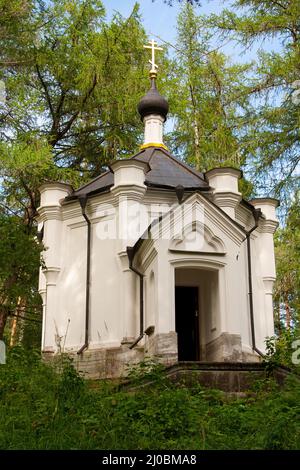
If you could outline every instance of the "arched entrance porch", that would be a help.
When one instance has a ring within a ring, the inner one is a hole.
[[[220,274],[218,269],[207,267],[177,267],[175,270],[175,329],[177,334],[178,350],[178,361],[186,361],[213,360],[212,354],[207,355],[207,345],[219,334],[220,328]]]

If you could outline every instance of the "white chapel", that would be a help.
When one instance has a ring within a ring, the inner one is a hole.
[[[256,362],[265,353],[265,338],[274,334],[272,291],[275,275],[273,235],[278,225],[275,212],[278,201],[269,197],[245,201],[237,188],[242,171],[232,168],[215,168],[202,174],[174,157],[163,143],[163,127],[168,111],[168,104],[156,88],[157,67],[154,61],[155,44],[152,40],[152,67],[150,73],[151,88],[138,105],[138,111],[144,124],[144,143],[132,158],[113,161],[107,171],[77,190],[61,182],[44,183],[40,189],[41,202],[38,211],[39,232],[43,235],[44,262],[40,272],[39,289],[43,302],[42,351],[47,358],[63,353],[71,355],[80,370],[92,377],[117,377],[125,374],[127,365],[152,357],[169,366],[180,361],[226,362]]]

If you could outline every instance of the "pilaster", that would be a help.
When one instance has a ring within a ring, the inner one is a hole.
[[[279,204],[278,200],[271,198],[258,198],[250,201],[250,202],[256,209],[260,209],[263,213],[264,219],[260,219],[257,242],[259,259],[254,261],[259,263],[264,289],[265,329],[266,327],[263,337],[274,335],[273,301],[273,287],[276,276],[274,244],[273,235],[278,225],[278,221],[276,215],[276,209]]]
[[[55,352],[57,349],[58,342],[55,320],[59,314],[58,307],[58,300],[57,281],[61,268],[62,232],[62,208],[61,203],[72,189],[69,185],[62,183],[45,183],[39,189],[41,199],[41,203],[38,209],[38,221],[40,226],[43,226],[43,242],[45,249],[43,256],[44,265],[40,272],[39,291],[43,300],[43,324],[42,347],[43,351],[50,352]]]

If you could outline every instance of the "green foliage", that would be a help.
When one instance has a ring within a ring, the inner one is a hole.
[[[207,27],[207,17],[198,14],[191,4],[187,2],[183,6],[179,15],[177,28],[178,34],[176,49],[176,56],[172,63],[168,92],[171,112],[175,120],[174,131],[167,136],[168,141],[173,151],[201,171],[207,171],[214,167],[227,166],[239,168],[246,162],[241,149],[241,142],[240,135],[246,119],[246,112],[248,105],[247,82],[251,64],[240,65],[231,63],[230,59],[213,46],[214,37],[213,30]],[[241,192],[245,197],[249,197],[253,190],[253,186],[244,180],[240,186]]]
[[[34,139],[29,142],[17,142],[13,144],[0,143],[0,176],[2,183],[0,190],[0,320],[0,339],[3,335],[5,325],[9,314],[18,315],[17,306],[22,305],[22,317],[28,317],[27,312],[35,311],[40,313],[41,308],[36,310],[36,306],[42,303],[37,291],[38,278],[42,247],[35,238],[36,228],[33,224],[33,219],[35,215],[39,197],[37,189],[42,177],[59,174],[54,167],[49,147],[45,142]],[[27,321],[18,326],[22,331],[24,342],[39,342],[39,336],[33,334],[40,331],[38,321],[42,321],[40,316],[35,316],[31,325],[26,333],[24,327],[31,324]]]
[[[266,343],[266,352],[265,361],[270,369],[277,366],[285,366],[299,373],[300,373],[300,340],[299,329],[295,329],[291,330],[285,330],[281,332],[280,336],[274,336],[267,338]]]
[[[31,226],[33,222],[33,218],[36,214],[39,199],[38,188],[43,180],[48,179],[58,179],[58,173],[55,169],[52,159],[50,148],[45,141],[33,138],[22,141],[17,141],[13,143],[0,143],[0,175],[2,182],[0,190],[0,202],[2,206],[8,208],[8,214],[16,214],[23,221],[25,226]]]
[[[127,375],[129,379],[132,383],[140,384],[142,380],[143,381],[147,381],[151,380],[158,381],[162,379],[162,373],[164,366],[156,361],[150,357],[146,357],[144,360],[136,364],[132,364],[128,365],[127,370]]]
[[[8,2],[7,0],[0,0],[0,65],[15,65],[24,63],[26,60],[23,53],[26,45],[28,47],[34,31],[34,26],[36,26],[34,19],[34,4],[39,2],[28,0],[12,0]],[[18,43],[18,45],[22,47],[16,47],[16,39]]]
[[[39,26],[32,33],[29,44],[19,43],[18,37],[13,38],[16,50],[20,48],[29,61],[14,66],[7,65],[0,69],[0,77],[5,83],[7,99],[0,115],[1,119],[0,135],[4,139],[19,138],[29,134],[45,138],[51,147],[55,163],[59,166],[68,166],[82,172],[100,172],[104,164],[116,156],[117,151],[127,154],[133,151],[141,131],[141,125],[136,112],[136,104],[147,86],[147,76],[144,69],[146,64],[144,48],[145,33],[142,27],[137,4],[128,19],[116,13],[110,23],[106,21],[104,8],[100,0],[54,0],[45,4],[35,1],[28,5],[33,16],[31,26],[37,22]]]
[[[239,150],[238,132],[241,118],[241,111],[245,106],[246,100],[243,92],[249,66],[230,64],[229,59],[223,54],[215,50],[212,45],[213,32],[206,27],[206,18],[201,15],[197,15],[191,5],[187,3],[183,7],[178,18],[178,40],[176,48],[176,59],[174,59],[171,89],[171,109],[176,119],[175,129],[171,141],[177,152],[183,153],[188,161],[195,164],[199,170],[208,170],[216,166],[231,166],[240,167],[243,162]]]
[[[184,384],[158,381],[147,387],[137,388],[131,392],[101,381],[91,388],[88,381],[82,381],[68,359],[63,357],[58,364],[51,366],[40,361],[39,353],[32,351],[28,353],[18,347],[9,351],[7,364],[0,366],[0,449],[299,449],[300,444],[299,413],[299,381],[290,380],[282,390],[269,381],[261,381],[242,399],[228,399],[223,392],[203,389],[197,384],[187,389]],[[141,384],[146,380],[141,376]]]
[[[19,300],[22,299],[22,304],[26,305],[26,309],[30,309],[32,305],[40,304],[40,300],[37,291],[37,284],[40,261],[41,246],[36,241],[33,236],[29,234],[24,225],[20,221],[18,217],[8,216],[0,211],[0,280],[0,339],[2,339],[4,333],[4,329],[8,316],[16,311]]]
[[[299,193],[296,193],[294,200],[289,210],[285,227],[277,230],[275,241],[275,249],[276,261],[277,279],[275,284],[274,299],[274,303],[276,315],[276,326],[279,333],[283,328],[299,330],[300,323],[300,267],[299,263],[300,253],[300,220],[299,216],[300,210],[300,204]]]
[[[101,172],[108,162],[119,153],[126,156],[135,149],[143,127],[136,112],[136,104],[147,88],[146,59],[143,47],[145,36],[137,4],[127,19],[116,13],[108,23],[101,0],[54,0],[50,2],[39,0],[14,0],[10,3],[0,0],[0,194],[1,226],[0,251],[4,253],[0,274],[0,337],[2,337],[8,310],[19,301],[28,308],[28,304],[36,294],[39,262],[39,251],[33,241],[36,230],[34,219],[39,205],[39,186],[45,181],[65,181],[77,187]],[[11,267],[7,261],[15,245],[17,256],[12,255]]]
[[[299,163],[299,130],[300,108],[298,96],[299,90],[300,40],[299,7],[299,0],[282,1],[236,0],[219,15],[211,15],[207,20],[207,25],[217,31],[221,39],[228,38],[239,42],[245,48],[257,48],[259,43],[258,59],[248,83],[245,93],[250,97],[245,124],[241,130],[241,147],[244,158],[252,169],[253,175],[256,181],[256,187],[265,193],[270,192],[288,200],[299,185],[299,174],[297,170]]]
[[[1,209],[0,244],[0,338],[8,311],[15,306],[19,297],[27,305],[37,303],[36,288],[39,249],[33,240],[35,232],[34,221],[39,203],[38,187],[44,180],[63,180],[77,187],[102,171],[110,160],[118,155],[127,156],[134,151],[141,136],[142,128],[135,106],[147,88],[146,58],[143,46],[146,39],[137,4],[128,19],[116,13],[110,22],[106,20],[101,0],[55,0],[47,2],[40,0],[0,0],[0,86],[5,83],[5,103],[0,96],[0,205]],[[299,148],[299,103],[293,99],[299,78],[299,0],[284,2],[249,0],[237,0],[220,15],[197,16],[192,7],[193,1],[184,2],[178,23],[177,60],[171,61],[164,57],[159,79],[162,93],[167,84],[170,106],[175,118],[175,131],[167,138],[171,148],[202,171],[215,166],[246,166],[252,169],[254,185],[246,181],[240,181],[240,190],[246,198],[262,187],[265,194],[271,190],[281,196],[291,196],[298,184]],[[299,216],[299,197],[295,196],[286,227],[279,231],[276,242],[278,278],[275,295],[278,329],[282,327],[282,316],[291,327],[299,321]],[[257,40],[272,40],[275,50],[280,43],[281,52],[260,50],[258,63],[251,66],[233,64],[212,45],[216,30],[221,39],[228,36],[247,47],[257,46]]]
[[[100,0],[55,0],[45,3],[38,0],[27,2],[17,0],[12,3],[24,16],[15,15],[13,9],[3,6],[6,13],[0,23],[0,79],[5,85],[5,99],[0,105],[0,169],[2,201],[10,210],[26,212],[25,224],[32,224],[38,205],[38,187],[44,180],[63,180],[77,187],[101,172],[109,161],[116,157],[117,153],[127,156],[135,150],[142,128],[136,109],[136,104],[147,88],[146,60],[143,46],[145,39],[137,4],[130,15],[127,19],[116,13],[110,22],[106,20],[103,6]],[[1,64],[1,57],[9,56],[14,51],[18,51],[23,60],[4,60]],[[26,23],[26,40],[17,34],[23,16]],[[11,36],[11,47],[7,47],[7,35]]]

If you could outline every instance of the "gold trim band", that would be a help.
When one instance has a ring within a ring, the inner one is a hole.
[[[162,143],[145,143],[147,144],[142,144],[140,147],[141,150],[146,149],[151,147],[155,147],[162,148],[166,150],[169,150],[167,146]]]

